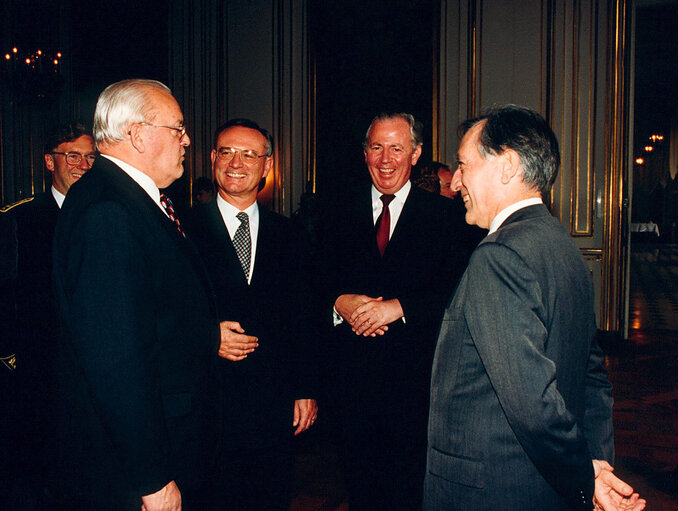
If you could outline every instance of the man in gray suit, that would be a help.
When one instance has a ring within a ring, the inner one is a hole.
[[[646,503],[630,487],[613,475],[612,393],[603,364],[604,356],[597,343],[592,283],[579,251],[557,219],[551,216],[541,200],[554,183],[560,161],[557,139],[544,119],[531,110],[511,105],[490,109],[481,116],[464,123],[454,186],[460,190],[466,209],[466,222],[489,230],[488,236],[479,244],[443,318],[433,365],[424,510],[540,510],[643,509]]]

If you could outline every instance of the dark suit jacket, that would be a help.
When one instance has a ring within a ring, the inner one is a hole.
[[[223,383],[223,409],[225,448],[261,447],[271,445],[292,434],[294,399],[315,398],[316,369],[311,351],[315,338],[309,313],[311,298],[309,287],[308,247],[301,230],[288,219],[259,206],[259,229],[251,285],[247,283],[227,229],[215,200],[199,209],[188,226],[189,234],[195,241],[208,269],[216,293],[220,320],[238,321],[248,335],[258,336],[260,346],[245,359],[235,362],[220,358],[219,365]]]
[[[412,186],[383,257],[379,254],[372,212],[370,188],[366,188],[355,204],[333,211],[336,220],[332,225],[329,239],[326,243],[330,292],[325,310],[331,311],[335,299],[342,294],[361,294],[386,300],[396,298],[400,301],[406,320],[393,322],[385,335],[367,339],[355,336],[347,322],[334,328],[342,370],[342,387],[348,400],[366,399],[365,406],[394,412],[402,418],[392,428],[416,431],[423,437],[428,406],[428,391],[435,338],[443,311],[465,266],[470,250],[463,248],[458,250],[459,240],[465,236],[461,219],[453,214],[450,200]]]
[[[474,252],[451,305],[446,310],[438,340],[432,376],[428,458],[424,509],[466,510],[515,509],[523,510],[592,509],[593,479],[592,457],[612,461],[613,453],[611,388],[603,365],[603,355],[596,342],[592,283],[579,251],[557,220],[551,216],[543,204],[521,209],[510,216],[496,232],[485,238]]]
[[[39,489],[46,464],[44,457],[45,439],[51,428],[47,411],[52,399],[50,392],[50,362],[54,356],[54,348],[58,322],[52,290],[52,242],[59,208],[50,190],[2,209],[0,217],[1,242],[0,261],[0,355],[5,360],[0,366],[0,401],[4,410],[0,419],[0,433],[8,445],[12,445],[18,456],[10,457],[11,463],[6,478],[15,477],[24,482],[33,480]],[[9,371],[13,360],[17,370]],[[25,488],[16,484],[15,488]]]
[[[138,510],[139,498],[175,480],[182,491],[200,486],[217,440],[211,426],[218,415],[214,367],[219,340],[213,296],[206,273],[193,244],[179,234],[174,224],[128,175],[108,159],[100,157],[87,174],[71,187],[60,215],[55,236],[54,280],[64,330],[57,346],[57,373],[55,487],[67,499],[110,499],[115,509],[128,505]]]
[[[43,351],[51,347],[42,345],[44,340],[53,338],[56,325],[56,312],[52,291],[52,244],[59,208],[50,190],[13,205],[3,210],[2,219],[3,230],[2,234],[3,250],[1,255],[3,271],[0,279],[8,293],[7,298],[11,303],[10,308],[17,312],[17,316],[10,318],[3,309],[3,318],[12,324],[6,337],[11,338],[12,349],[17,350],[23,371],[29,370],[38,377],[42,371],[35,370],[33,365],[50,356]],[[2,329],[7,334],[7,327]]]
[[[59,208],[50,190],[36,196],[32,201],[24,203],[15,208],[17,244],[17,307],[19,323],[20,341],[17,348],[19,361],[25,371],[30,372],[29,379],[39,379],[45,368],[44,361],[52,359],[55,334],[58,324],[56,307],[52,289],[52,245]]]

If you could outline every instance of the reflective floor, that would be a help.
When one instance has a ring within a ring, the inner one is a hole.
[[[606,346],[609,377],[614,387],[614,411],[616,458],[616,473],[628,482],[648,500],[648,511],[678,511],[678,246],[634,245],[631,264],[630,332],[628,341]],[[320,424],[318,430],[299,440],[296,478],[298,488],[290,511],[347,511],[339,454],[339,450],[333,441],[334,436],[331,419]]]

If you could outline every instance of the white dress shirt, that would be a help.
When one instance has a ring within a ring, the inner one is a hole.
[[[51,192],[60,210],[62,206],[65,199],[65,195],[61,194],[60,192],[56,190],[54,186],[51,187]]]
[[[258,203],[256,201],[243,211],[249,216],[249,225],[251,241],[250,268],[249,274],[247,279],[249,284],[251,283],[254,267],[258,235],[259,219]],[[220,195],[217,195],[216,203],[232,240],[238,228],[241,224],[240,220],[235,216],[242,211],[224,200]]]
[[[409,180],[395,193],[395,197],[388,206],[390,214],[390,221],[389,240],[392,235],[412,186]],[[383,203],[380,198],[383,195],[372,184],[371,191],[373,218],[373,222],[375,225],[383,209]]]

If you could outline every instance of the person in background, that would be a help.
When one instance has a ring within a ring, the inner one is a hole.
[[[437,175],[439,182],[440,190],[439,194],[450,199],[455,199],[458,192],[452,189],[451,184],[453,177],[453,173],[448,165],[437,162],[433,162],[432,169]]]
[[[214,185],[212,181],[207,177],[201,176],[194,181],[193,186],[194,194],[196,202],[196,205],[201,204],[206,204],[212,202],[214,199]]]
[[[2,223],[7,226],[2,236],[3,246],[9,250],[3,253],[3,266],[11,269],[11,275],[3,285],[3,295],[8,302],[2,308],[3,330],[6,346],[0,356],[14,363],[0,369],[14,367],[12,385],[16,393],[13,397],[18,414],[17,422],[11,425],[15,439],[11,444],[15,455],[12,470],[14,482],[6,495],[15,500],[8,507],[20,504],[22,509],[41,509],[47,505],[45,493],[45,443],[50,427],[48,410],[51,403],[51,375],[50,366],[58,323],[52,284],[52,246],[55,229],[61,206],[72,184],[79,180],[91,167],[96,157],[93,137],[83,125],[76,122],[70,122],[54,128],[45,141],[44,163],[51,176],[50,190],[17,202],[2,209]]]
[[[432,162],[431,164],[423,167],[418,172],[416,177],[412,176],[412,183],[416,186],[430,192],[437,194],[441,194],[440,182],[437,174],[435,170],[436,165],[441,165],[437,162]]]

